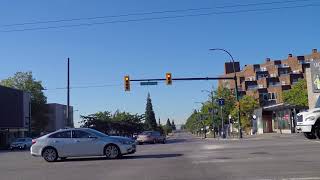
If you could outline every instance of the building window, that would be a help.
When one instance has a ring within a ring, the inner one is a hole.
[[[258,80],[263,78],[268,77],[268,74],[258,74],[257,77]]]
[[[276,77],[278,76],[274,73],[270,74],[270,77]]]
[[[278,99],[277,98],[277,93],[275,93],[271,92],[273,93],[268,93],[268,99],[269,101],[274,100]]]
[[[275,81],[271,81],[270,83],[269,81],[269,86],[274,87],[280,86],[280,82]]]
[[[279,70],[279,75],[284,75],[289,74],[289,70],[287,69],[281,69],[283,70]]]
[[[247,80],[250,81],[256,81],[256,77],[252,76],[250,77],[248,77]]]

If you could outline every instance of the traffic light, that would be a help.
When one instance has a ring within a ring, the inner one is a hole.
[[[124,77],[124,79],[125,91],[130,91],[130,79],[128,75]]]
[[[171,73],[166,73],[166,84],[168,85],[172,85],[172,77]]]

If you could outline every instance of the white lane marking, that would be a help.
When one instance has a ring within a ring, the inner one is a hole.
[[[303,178],[285,178],[281,180],[320,180],[320,177],[307,177]]]
[[[311,142],[320,143],[320,141],[314,140],[315,141],[311,140],[306,140],[309,142]]]
[[[205,145],[204,144],[203,149],[210,150],[222,149],[226,146],[218,145]]]
[[[198,160],[192,161],[192,164],[201,164],[218,163],[227,163],[240,162],[257,161],[261,161],[274,160],[274,158],[270,157],[252,157],[252,158],[236,159],[227,159],[229,158],[223,159],[218,159],[202,160]]]

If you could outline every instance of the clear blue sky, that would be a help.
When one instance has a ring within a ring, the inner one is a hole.
[[[208,52],[209,48],[225,48],[233,54],[234,58],[240,60],[242,65],[262,62],[267,57],[274,59],[286,58],[289,52],[295,55],[310,54],[312,48],[320,48],[320,26],[319,22],[320,12],[320,6],[291,9],[285,9],[269,12],[256,12],[228,14],[124,23],[98,25],[94,26],[4,33],[0,31],[0,79],[8,78],[18,71],[32,71],[37,80],[42,80],[45,87],[49,89],[66,86],[66,58],[71,57],[71,80],[72,86],[98,85],[104,84],[119,85],[102,88],[75,89],[71,90],[71,104],[80,112],[75,112],[75,121],[79,121],[79,114],[84,115],[105,110],[113,111],[117,109],[137,113],[144,113],[147,93],[150,91],[157,119],[160,116],[163,123],[169,118],[175,120],[177,124],[185,121],[192,111],[200,106],[195,101],[204,101],[207,97],[206,93],[201,93],[201,89],[208,89],[217,83],[212,81],[194,82],[173,82],[173,86],[167,86],[162,83],[153,87],[142,87],[134,84],[130,93],[124,92],[123,83],[123,76],[129,74],[131,78],[164,78],[166,72],[172,72],[173,77],[195,77],[217,76],[223,72],[223,63],[229,59],[227,55],[221,52]],[[57,0],[53,1],[45,0],[24,1],[4,0],[0,2],[0,25],[26,22],[125,14],[131,13],[209,7],[264,2],[264,0],[240,0],[236,1],[210,0],[194,1],[186,0],[167,0],[157,1],[143,0],[137,1],[121,0],[99,1]],[[320,4],[318,0],[310,0],[306,2],[298,2],[261,6],[239,7],[190,12],[126,17],[81,22],[97,22],[115,20],[123,20],[148,17],[157,17],[186,14],[228,11],[312,4]],[[49,102],[53,102],[66,104],[66,90],[47,90],[46,94]],[[21,26],[23,28],[44,27],[63,23]],[[2,31],[19,27],[0,27]],[[75,25],[80,22],[70,22]]]

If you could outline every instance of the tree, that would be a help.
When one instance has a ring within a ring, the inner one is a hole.
[[[217,100],[221,98],[225,100],[225,105],[223,107],[222,112],[223,118],[226,122],[228,119],[229,114],[233,111],[235,103],[236,103],[236,99],[234,94],[230,89],[220,86],[215,92],[215,94],[214,99]],[[220,112],[220,107],[218,106],[214,107]],[[221,122],[220,116],[218,117],[219,121]]]
[[[163,128],[165,133],[167,134],[171,133],[173,129],[172,130],[172,125],[169,118],[168,117],[166,124]]]
[[[166,126],[171,127],[172,127],[172,125],[169,118],[168,117],[166,124]]]
[[[173,119],[171,124],[172,130],[176,130],[176,127]]]
[[[240,100],[240,110],[241,122],[242,128],[248,131],[251,126],[251,122],[253,113],[255,109],[259,107],[259,105],[258,101],[251,96],[245,95]],[[234,106],[234,108],[231,114],[234,119],[236,119],[238,115],[238,107],[236,106]]]
[[[113,115],[112,113],[108,111],[103,111],[105,112],[97,112],[97,113],[86,116],[81,116],[82,120],[82,124],[81,127],[92,128],[98,130],[107,134],[113,134],[125,136],[131,136],[135,133],[139,133],[143,131],[143,124],[142,122],[144,118],[142,115],[134,114],[129,114],[131,113],[116,111]]]
[[[41,91],[44,89],[41,81],[38,81],[34,78],[33,77],[32,72],[17,72],[14,76],[4,80],[0,81],[0,85],[4,86],[21,90],[30,93],[31,97],[31,120],[32,118],[31,124],[32,130],[34,135],[38,135],[45,130],[46,127],[48,123],[48,119],[47,115],[48,111],[47,106],[46,108],[47,99],[43,92]]]
[[[151,130],[156,130],[157,128],[157,124],[154,111],[153,110],[152,102],[151,101],[150,94],[148,93],[147,101],[146,105],[145,120],[146,129]]]
[[[292,89],[291,89],[287,91],[283,91],[282,96],[284,102],[288,104],[299,106],[303,106],[307,107],[308,105],[308,98],[307,85],[306,80],[300,80],[294,85],[293,85]]]

